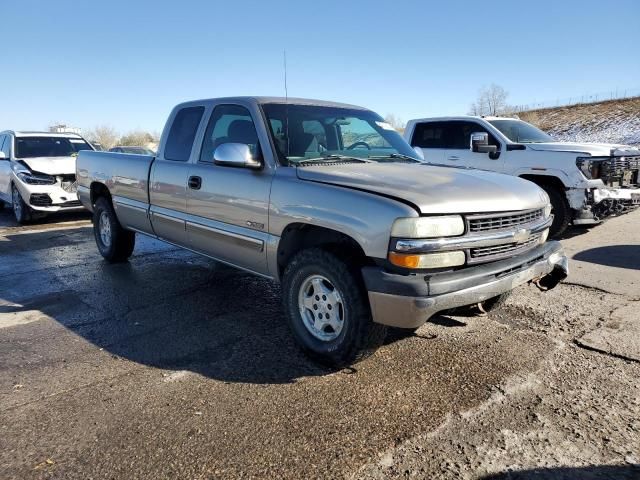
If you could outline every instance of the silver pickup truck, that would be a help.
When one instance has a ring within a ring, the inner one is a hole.
[[[76,162],[79,200],[93,213],[95,239],[100,253],[109,262],[125,261],[133,252],[136,232],[148,235],[282,283],[285,316],[299,345],[313,358],[332,365],[347,365],[373,351],[383,340],[388,326],[416,329],[437,312],[474,304],[489,310],[516,286],[533,280],[542,290],[552,288],[567,275],[567,259],[559,243],[546,241],[552,219],[548,195],[533,183],[511,176],[469,169],[424,164],[417,153],[377,114],[357,106],[302,99],[240,97],[193,101],[176,106],[165,125],[157,156],[81,151]]]

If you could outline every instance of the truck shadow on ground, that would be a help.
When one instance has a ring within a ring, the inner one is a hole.
[[[590,249],[579,252],[573,256],[574,260],[608,266],[620,268],[640,270],[640,245],[609,245]]]
[[[507,472],[482,477],[482,480],[587,480],[636,480],[640,478],[640,467],[629,465],[622,466],[612,465],[603,465],[599,466],[577,467],[542,468],[526,470]]]
[[[161,251],[154,240],[142,241],[130,263],[110,265],[93,255],[89,264],[68,263],[68,256],[81,255],[75,247],[61,251],[59,244],[51,242],[51,231],[7,237],[5,253],[14,242],[32,246],[27,255],[20,256],[25,273],[16,276],[8,269],[0,269],[0,314],[31,316],[45,315],[113,356],[161,369],[192,371],[221,381],[248,383],[288,383],[305,376],[327,375],[336,371],[311,362],[297,347],[286,323],[282,309],[279,285],[270,280],[258,277],[182,250]],[[73,244],[93,235],[90,228],[67,231],[65,237]],[[402,340],[412,334],[391,330],[385,345]],[[48,265],[53,251],[36,247],[47,243],[58,252],[53,265]],[[452,323],[445,317],[436,317],[444,326],[461,326],[459,322]],[[357,371],[356,364],[347,373]]]

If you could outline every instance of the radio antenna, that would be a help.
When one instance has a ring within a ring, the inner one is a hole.
[[[286,48],[283,51],[283,61],[284,79],[285,101],[285,132],[287,144],[287,150],[284,154],[288,164],[288,157],[290,156],[289,121],[288,99],[287,76],[287,65]]]
[[[287,49],[283,50],[283,59],[284,79],[285,100],[287,102],[288,102],[288,98],[287,79],[287,65],[286,50]]]

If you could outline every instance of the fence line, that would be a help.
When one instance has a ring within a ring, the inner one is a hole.
[[[555,100],[539,102],[534,101],[533,103],[510,106],[514,112],[521,112],[540,109],[583,104],[595,103],[605,101],[630,98],[640,96],[640,88],[633,88],[631,89],[617,89],[606,92],[593,93],[574,96],[566,98],[558,98]]]

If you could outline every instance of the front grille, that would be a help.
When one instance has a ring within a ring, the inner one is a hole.
[[[541,234],[534,234],[522,243],[511,243],[486,247],[471,248],[469,251],[469,263],[474,263],[485,262],[512,256],[521,253],[534,247],[539,244]]]
[[[471,216],[467,218],[469,233],[502,230],[527,224],[535,221],[543,217],[543,209],[538,209],[524,212],[510,213],[503,213],[491,215]]]
[[[52,205],[52,200],[48,194],[31,194],[30,197],[29,203],[34,206],[41,207],[47,207]]]
[[[82,206],[82,203],[78,200],[74,200],[76,201],[70,201],[64,202],[63,204],[59,204],[63,207],[78,207]]]

